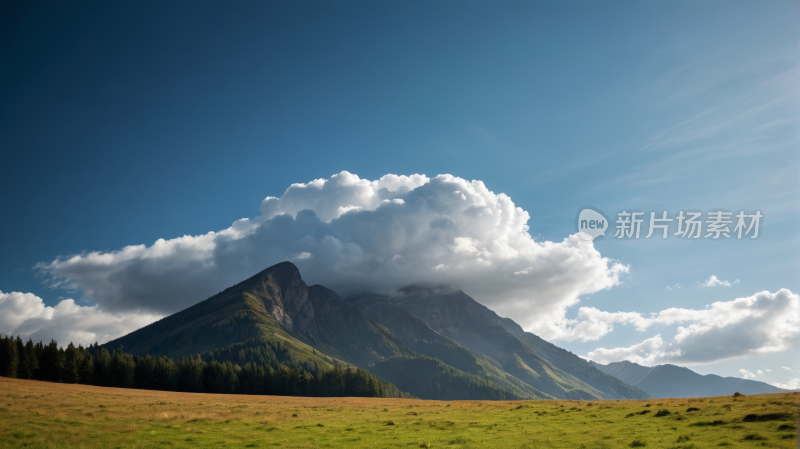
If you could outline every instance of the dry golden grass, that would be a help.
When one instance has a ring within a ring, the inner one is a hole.
[[[270,446],[293,447],[490,447],[607,448],[629,447],[634,441],[644,441],[647,447],[701,448],[722,446],[795,448],[796,442],[795,420],[800,394],[768,395],[690,399],[654,399],[643,401],[455,401],[451,402],[398,399],[320,398],[200,394],[92,387],[0,378],[0,447],[253,447]],[[789,414],[792,419],[745,422],[744,415],[772,413]],[[656,418],[658,410],[668,410],[670,414]],[[686,412],[691,406],[700,410]]]

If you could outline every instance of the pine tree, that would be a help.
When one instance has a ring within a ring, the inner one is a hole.
[[[19,355],[16,343],[13,337],[9,337],[5,340],[7,359],[7,364],[5,372],[3,375],[7,377],[13,378],[17,377],[17,370],[19,362]]]
[[[86,384],[92,384],[94,377],[93,373],[94,369],[94,364],[92,355],[86,350],[81,346],[79,346],[78,350],[81,354],[80,362],[78,368],[78,375],[81,383]]]
[[[110,386],[110,373],[111,357],[108,351],[103,347],[99,347],[93,355],[94,367],[94,385],[103,386]]]
[[[17,375],[21,378],[28,379],[34,379],[36,376],[36,372],[38,369],[38,362],[33,341],[29,338],[28,342],[24,346],[20,360],[20,369]]]
[[[65,363],[63,375],[63,382],[74,384],[80,382],[79,369],[81,362],[81,354],[77,351],[72,342],[70,342],[65,352]]]

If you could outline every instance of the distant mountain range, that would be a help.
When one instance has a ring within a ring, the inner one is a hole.
[[[592,364],[525,331],[510,319],[500,317],[459,290],[446,288],[407,289],[392,297],[368,293],[344,299],[331,290],[319,285],[307,286],[294,264],[284,261],[202,302],[106,344],[110,350],[123,345],[132,354],[166,355],[177,359],[256,339],[268,344],[278,344],[286,353],[284,359],[295,368],[305,369],[356,366],[367,370],[413,395],[425,399],[608,399],[647,398],[647,393],[595,368]]]
[[[732,395],[736,392],[744,394],[778,393],[790,391],[778,388],[763,382],[732,377],[723,377],[711,374],[707,375],[701,375],[686,368],[668,364],[651,367],[647,367],[627,361],[621,361],[606,365],[590,362],[593,366],[602,371],[644,391],[652,398],[702,397]]]

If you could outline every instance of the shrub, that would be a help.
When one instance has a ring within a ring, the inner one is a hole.
[[[630,443],[630,447],[645,447],[646,445],[646,441],[643,439],[639,438],[634,440]]]
[[[689,424],[689,426],[699,427],[706,426],[717,426],[726,424],[726,422],[721,420],[716,420],[712,422],[710,421],[701,421]]]
[[[690,436],[686,435],[682,435],[678,437],[676,441],[678,443],[689,441],[691,439]]]
[[[743,419],[744,422],[767,421],[779,421],[788,419],[791,416],[787,413],[769,413],[760,415],[756,414],[750,414],[746,415]]]
[[[691,407],[687,409],[686,412],[699,411],[700,409],[695,407]]]
[[[735,392],[733,396],[734,397],[739,397],[744,396],[744,395],[738,392]]]
[[[668,410],[664,409],[660,410],[653,416],[657,417],[661,417],[670,415],[672,413]]]
[[[743,440],[751,441],[754,440],[762,441],[763,440],[767,440],[767,438],[757,433],[753,433],[743,436]]]
[[[778,431],[789,430],[796,430],[796,426],[795,426],[792,424],[781,424],[777,429]]]

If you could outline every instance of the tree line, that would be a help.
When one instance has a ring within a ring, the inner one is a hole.
[[[49,344],[35,343],[30,338],[26,343],[18,336],[0,336],[0,375],[6,377],[113,387],[173,391],[270,395],[330,397],[352,396],[357,397],[412,397],[390,384],[361,369],[336,364],[333,368],[324,369],[313,362],[299,362],[289,349],[280,344],[254,339],[225,348],[181,359],[177,361],[165,356],[134,356],[117,347],[111,352],[96,343],[85,347],[71,343],[65,348],[59,346],[54,339]]]

